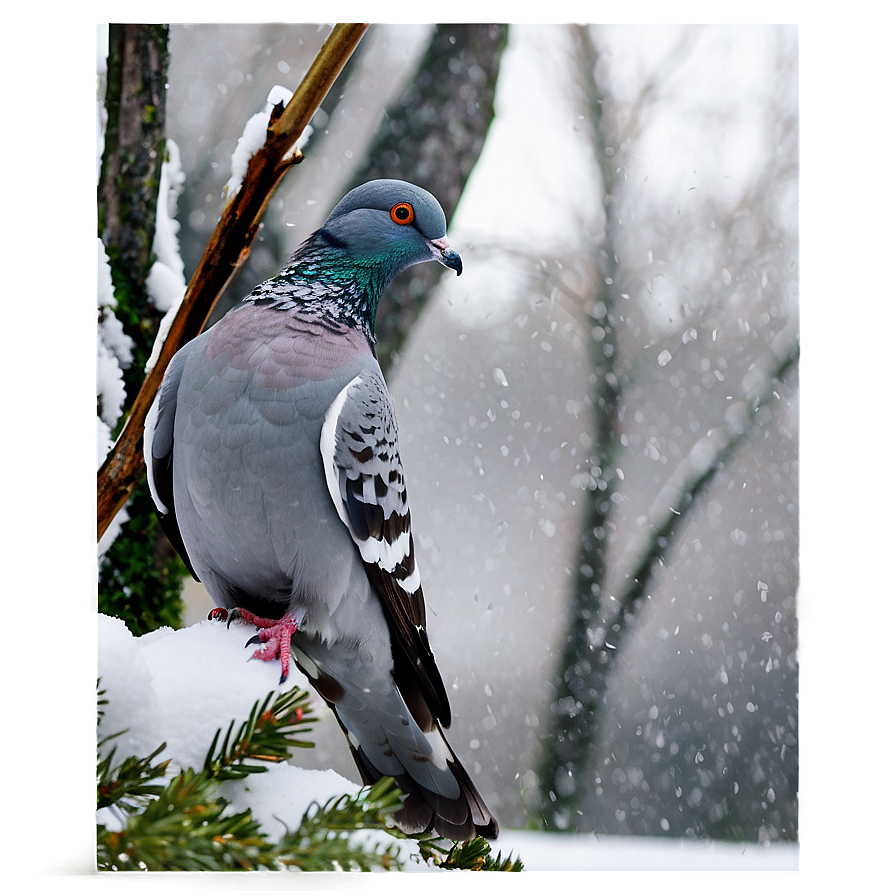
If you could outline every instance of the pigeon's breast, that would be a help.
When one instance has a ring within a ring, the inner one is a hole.
[[[178,517],[188,550],[202,578],[202,567],[249,592],[255,583],[313,578],[306,584],[315,592],[323,589],[313,572],[329,546],[349,541],[326,489],[319,444],[322,420],[335,395],[364,367],[376,363],[362,333],[325,320],[305,318],[268,308],[244,306],[226,316],[202,336],[185,369],[178,398],[179,412],[176,424],[174,474]]]
[[[209,364],[214,367],[222,362],[235,373],[248,373],[259,388],[274,390],[288,389],[305,382],[325,382],[337,375],[341,369],[373,356],[363,332],[332,319],[279,310],[271,307],[246,304],[233,310],[214,327],[214,338],[205,343],[204,352]]]

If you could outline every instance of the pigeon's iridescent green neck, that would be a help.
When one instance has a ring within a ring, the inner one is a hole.
[[[316,314],[361,327],[371,343],[375,342],[374,330],[378,303],[383,290],[401,269],[393,255],[379,257],[360,257],[350,254],[339,246],[331,246],[316,234],[299,249],[290,261],[277,275],[256,287],[246,300],[255,303],[265,302],[286,311],[296,309],[306,313]]]

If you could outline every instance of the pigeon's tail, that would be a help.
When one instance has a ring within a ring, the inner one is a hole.
[[[395,815],[396,822],[409,833],[435,832],[446,839],[462,841],[478,835],[494,840],[498,835],[498,824],[447,741],[438,722],[415,701],[416,713],[411,710],[392,678],[376,680],[375,676],[352,676],[348,678],[325,671],[319,655],[314,660],[293,645],[293,653],[311,683],[333,711],[344,733],[364,783],[369,786],[384,777],[392,777],[406,795],[402,809]],[[358,678],[366,682],[364,687],[354,684]],[[306,641],[305,650],[311,649]]]
[[[429,757],[411,753],[402,763],[404,771],[390,774],[406,796],[402,809],[395,816],[396,821],[408,834],[433,832],[449,840],[464,841],[478,835],[490,839],[498,838],[499,826],[442,733],[439,726],[424,736],[435,747]],[[370,785],[385,775],[372,759],[379,759],[390,751],[391,743],[384,746],[377,744],[372,749],[359,742],[346,730],[353,757],[365,783]],[[392,750],[396,757],[402,752],[400,748]]]

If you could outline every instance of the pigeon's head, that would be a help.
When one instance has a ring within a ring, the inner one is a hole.
[[[448,246],[445,215],[437,200],[426,190],[404,181],[384,179],[368,182],[348,192],[334,209],[318,233],[327,240],[349,253],[357,264],[380,267],[389,279],[411,265],[434,260],[456,271],[459,276],[462,271],[461,257]]]

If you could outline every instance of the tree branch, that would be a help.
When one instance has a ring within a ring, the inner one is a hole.
[[[747,437],[757,412],[775,397],[777,386],[797,363],[799,356],[799,341],[794,339],[782,353],[776,356],[777,363],[758,388],[754,381],[756,374],[752,370],[743,383],[743,397],[726,409],[724,421],[696,443],[661,490],[652,504],[648,526],[651,534],[640,550],[638,558],[631,566],[633,570],[627,587],[617,600],[617,608],[606,630],[607,635],[613,634],[614,639],[627,627],[628,621],[646,592],[654,564],[663,556],[686,514],[700,494],[706,491],[719,471]]]
[[[291,150],[368,27],[363,23],[336,24],[288,105],[272,113],[264,146],[251,157],[241,189],[226,206],[189,285],[154,366],[149,371],[135,400],[122,433],[97,473],[98,539],[102,536],[112,519],[128,498],[143,464],[142,438],[144,421],[170,361],[176,352],[201,331],[216,301],[235,272],[247,258],[263,212],[283,175],[302,159],[301,153]]]

